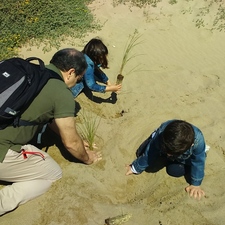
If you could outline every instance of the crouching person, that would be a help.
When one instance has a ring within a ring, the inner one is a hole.
[[[46,192],[50,187],[52,183],[62,177],[62,172],[58,164],[45,152],[28,143],[39,129],[40,125],[31,125],[27,126],[21,126],[17,127],[9,126],[0,131],[0,181],[13,183],[4,187],[0,190],[0,215],[13,210],[22,204]],[[89,165],[101,159],[101,154],[90,150],[84,146],[83,141],[77,132],[74,120],[74,115],[75,103],[70,89],[76,82],[80,80],[85,72],[87,65],[83,54],[75,49],[70,48],[61,50],[55,53],[50,62],[47,68],[57,73],[62,77],[63,81],[56,79],[50,79],[27,109],[21,116],[21,120],[35,122],[38,124],[44,124],[53,120],[58,132],[65,147],[71,154],[82,162]]]
[[[164,167],[169,175],[175,177],[179,177],[184,176],[189,184],[185,189],[192,197],[199,199],[205,195],[205,193],[200,186],[204,177],[205,162],[206,156],[205,152],[210,147],[205,145],[205,141],[202,132],[198,128],[193,125],[181,120],[170,120],[165,122],[156,130],[152,133],[148,139],[143,142],[136,152],[137,158],[129,165],[127,165],[127,170],[126,175],[139,174],[146,170],[149,172],[156,172]]]

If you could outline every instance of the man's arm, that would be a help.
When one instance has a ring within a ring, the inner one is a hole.
[[[56,118],[52,123],[50,126],[55,132],[59,134],[63,143],[65,147],[73,156],[86,164],[91,164],[101,159],[101,154],[98,152],[91,151],[89,150],[85,150],[85,145],[84,147],[83,141],[77,132],[75,124],[74,117],[67,117],[65,118]]]

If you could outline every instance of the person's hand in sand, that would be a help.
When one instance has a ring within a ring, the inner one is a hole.
[[[130,165],[126,165],[126,175],[130,175],[134,174],[131,169],[131,166]]]
[[[89,149],[89,143],[85,140],[83,140],[83,143],[86,150]]]
[[[199,187],[201,186],[196,186],[190,185],[184,189],[187,191],[185,192],[189,193],[190,196],[195,198],[196,199],[200,200],[201,198],[205,196],[205,192]]]
[[[86,150],[86,151],[88,155],[89,159],[86,163],[86,164],[91,165],[89,164],[95,163],[101,160],[102,159],[102,155],[101,152],[97,152],[92,150]]]
[[[206,144],[202,132],[198,128],[193,125],[182,120],[170,120],[165,122],[148,137],[139,147],[136,152],[137,159],[134,160],[131,164],[126,166],[127,170],[126,175],[139,174],[144,171],[153,173],[158,171],[165,167],[168,175],[175,177],[179,177],[184,176],[186,180],[190,185],[184,189],[192,197],[196,199],[200,199],[205,196],[205,192],[200,187],[202,181],[204,177],[204,172],[206,156],[206,151],[210,148]]]
[[[89,150],[90,148],[90,147],[89,143],[85,140],[83,140],[83,143],[86,150]],[[97,145],[95,144],[97,143],[93,143],[91,150],[92,149],[98,149]]]
[[[89,157],[89,161],[85,163],[89,165],[90,164],[100,161],[102,159],[102,155],[101,152],[97,152],[92,150],[91,151],[89,147],[90,147],[88,142],[85,140],[83,140],[83,142],[86,152],[87,153]],[[94,142],[93,147],[93,149],[97,149],[97,146]]]

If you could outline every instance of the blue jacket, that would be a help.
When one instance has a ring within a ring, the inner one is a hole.
[[[106,86],[97,84],[95,78],[97,78],[99,82],[105,83],[108,81],[108,77],[99,69],[99,66],[96,66],[92,60],[85,54],[84,54],[86,61],[88,65],[87,69],[82,80],[74,86],[71,88],[74,98],[83,90],[84,86],[86,86],[91,90],[96,92],[100,92],[104,93],[106,88]]]
[[[194,141],[194,145],[180,156],[176,158],[176,161],[186,165],[190,165],[191,167],[191,184],[196,186],[200,185],[203,179],[204,175],[205,161],[206,157],[205,148],[205,143],[203,135],[201,131],[196,127],[192,125],[195,135]],[[161,135],[165,128],[172,120],[169,120],[161,125],[157,130],[153,132],[147,142],[147,144],[144,151],[144,154],[139,157],[135,160],[133,161],[132,166],[136,170],[138,174],[139,173],[143,172],[146,168],[153,164],[158,157],[164,154],[160,148],[161,136]]]

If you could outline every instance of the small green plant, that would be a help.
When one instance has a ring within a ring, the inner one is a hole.
[[[121,64],[119,71],[119,73],[117,77],[117,82],[115,83],[120,84],[122,81],[124,76],[123,73],[125,67],[130,60],[140,55],[134,54],[130,54],[132,53],[132,49],[138,45],[142,43],[142,41],[140,39],[141,35],[138,32],[136,28],[134,32],[129,38],[126,46],[124,52]],[[128,73],[129,73],[133,72],[136,68],[138,66],[134,66]]]
[[[172,5],[177,3],[177,0],[169,0],[169,4],[171,4]]]
[[[127,2],[131,3],[131,4],[141,8],[142,7],[146,6],[147,5],[151,5],[153,7],[157,7],[157,3],[161,2],[163,0],[113,0],[113,5],[115,6],[119,4],[125,4]]]
[[[96,133],[100,123],[100,117],[97,116],[99,115],[95,115],[91,112],[87,112],[83,110],[83,112],[79,115],[81,115],[80,120],[81,124],[78,125],[78,128],[84,140],[88,142],[90,150],[93,150],[94,148],[94,142],[96,135]]]
[[[135,28],[135,30],[125,49],[124,54],[122,60],[122,61],[119,72],[121,75],[123,72],[124,68],[131,59],[136,57],[138,55],[130,55],[133,48],[142,42],[140,41],[139,40],[141,36],[142,35],[139,35],[137,30]]]

